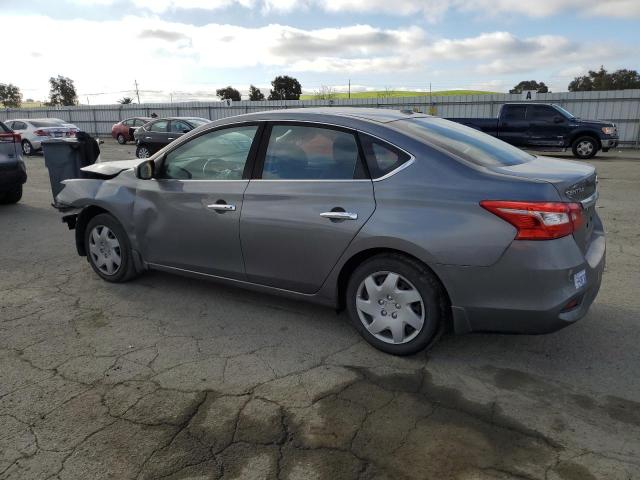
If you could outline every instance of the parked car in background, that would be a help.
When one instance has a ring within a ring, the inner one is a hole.
[[[593,158],[600,149],[605,152],[617,146],[619,141],[617,128],[614,123],[595,120],[585,120],[578,118],[560,106],[553,104],[529,103],[509,103],[502,106],[498,118],[452,118],[448,119],[471,127],[496,137],[515,146],[528,149],[548,151],[563,151],[570,148],[574,156],[581,159]]]
[[[133,117],[120,121],[112,126],[112,137],[117,140],[118,143],[122,145],[129,141],[134,141],[134,131],[153,119],[149,117]]]
[[[183,135],[200,126],[212,122],[206,118],[192,117],[169,117],[163,118],[155,119],[134,131],[134,137],[137,145],[136,152],[137,158],[147,158],[178,138]]]
[[[57,198],[65,223],[76,229],[75,240],[79,255],[85,255],[96,274],[108,282],[125,282],[148,268],[185,274],[347,309],[354,327],[375,347],[393,354],[411,354],[433,343],[445,328],[458,332],[481,331],[542,334],[568,326],[584,316],[598,293],[605,261],[605,234],[595,206],[598,195],[595,169],[589,165],[532,155],[478,131],[440,118],[391,110],[335,107],[282,110],[226,118],[201,127],[179,139],[149,159],[101,163],[84,168],[93,178],[68,180]]]
[[[24,155],[30,156],[42,149],[41,143],[52,138],[74,137],[79,130],[77,126],[61,119],[53,118],[31,118],[27,119],[13,119],[5,121],[6,125],[21,136],[21,148]]]
[[[0,204],[16,203],[22,198],[22,186],[27,180],[26,168],[21,156],[21,136],[10,129],[4,123],[0,122]]]

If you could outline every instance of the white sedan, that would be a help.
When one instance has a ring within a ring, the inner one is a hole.
[[[23,153],[28,156],[42,149],[42,142],[54,138],[74,137],[79,130],[77,126],[57,118],[32,118],[28,119],[13,119],[3,122],[16,133],[20,134],[22,138],[21,144]]]

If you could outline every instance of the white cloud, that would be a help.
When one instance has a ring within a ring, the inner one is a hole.
[[[449,10],[466,11],[486,16],[511,15],[525,15],[529,17],[540,18],[563,13],[575,16],[600,16],[624,18],[640,17],[640,1],[636,0],[539,0],[533,1],[519,0],[346,0],[132,0],[135,6],[145,8],[157,13],[180,9],[196,9],[219,10],[236,4],[249,9],[257,9],[263,12],[287,12],[304,9],[316,8],[331,12],[341,12],[378,13],[405,16],[420,14],[426,18],[436,20]],[[96,5],[113,4],[117,0],[71,0],[77,3],[87,5]]]
[[[210,91],[249,72],[268,71],[270,75],[278,73],[302,74],[312,78],[332,76],[343,79],[354,74],[367,82],[376,82],[378,78],[416,78],[416,82],[444,76],[462,85],[474,82],[486,82],[506,75],[544,70],[553,72],[572,65],[598,65],[624,53],[624,49],[600,43],[572,42],[562,36],[544,35],[528,38],[521,38],[509,32],[491,32],[460,39],[434,39],[419,27],[383,29],[362,25],[307,30],[284,25],[273,24],[255,28],[224,24],[190,25],[153,18],[127,17],[122,20],[93,21],[87,20],[56,20],[42,16],[29,16],[28,21],[19,16],[5,16],[3,32],[6,38],[21,38],[21,50],[30,61],[22,62],[21,68],[7,70],[3,81],[16,83],[26,96],[46,97],[48,77],[60,74],[73,78],[80,93],[111,92],[131,89],[135,79],[146,89],[168,91]],[[53,37],[56,45],[65,45],[63,53],[51,53],[42,46],[50,45]],[[23,35],[23,26],[30,24],[29,35]],[[270,78],[254,78],[253,82],[266,82]]]

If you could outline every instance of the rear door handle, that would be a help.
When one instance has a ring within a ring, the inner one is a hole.
[[[319,213],[321,217],[326,218],[333,220],[357,220],[358,218],[357,213],[346,212],[340,211],[332,211],[328,212]]]
[[[218,211],[223,212],[230,211],[234,211],[236,210],[236,206],[232,204],[216,204],[218,203],[214,204],[207,205],[207,208]]]

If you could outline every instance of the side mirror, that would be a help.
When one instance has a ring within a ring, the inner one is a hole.
[[[137,166],[135,170],[135,174],[138,179],[145,180],[149,180],[153,178],[154,171],[155,167],[153,160],[146,160]]]
[[[555,116],[554,119],[554,123],[561,123],[563,122],[563,118],[559,116]]]
[[[183,129],[183,132],[181,133],[187,133],[191,130],[189,129]]]

